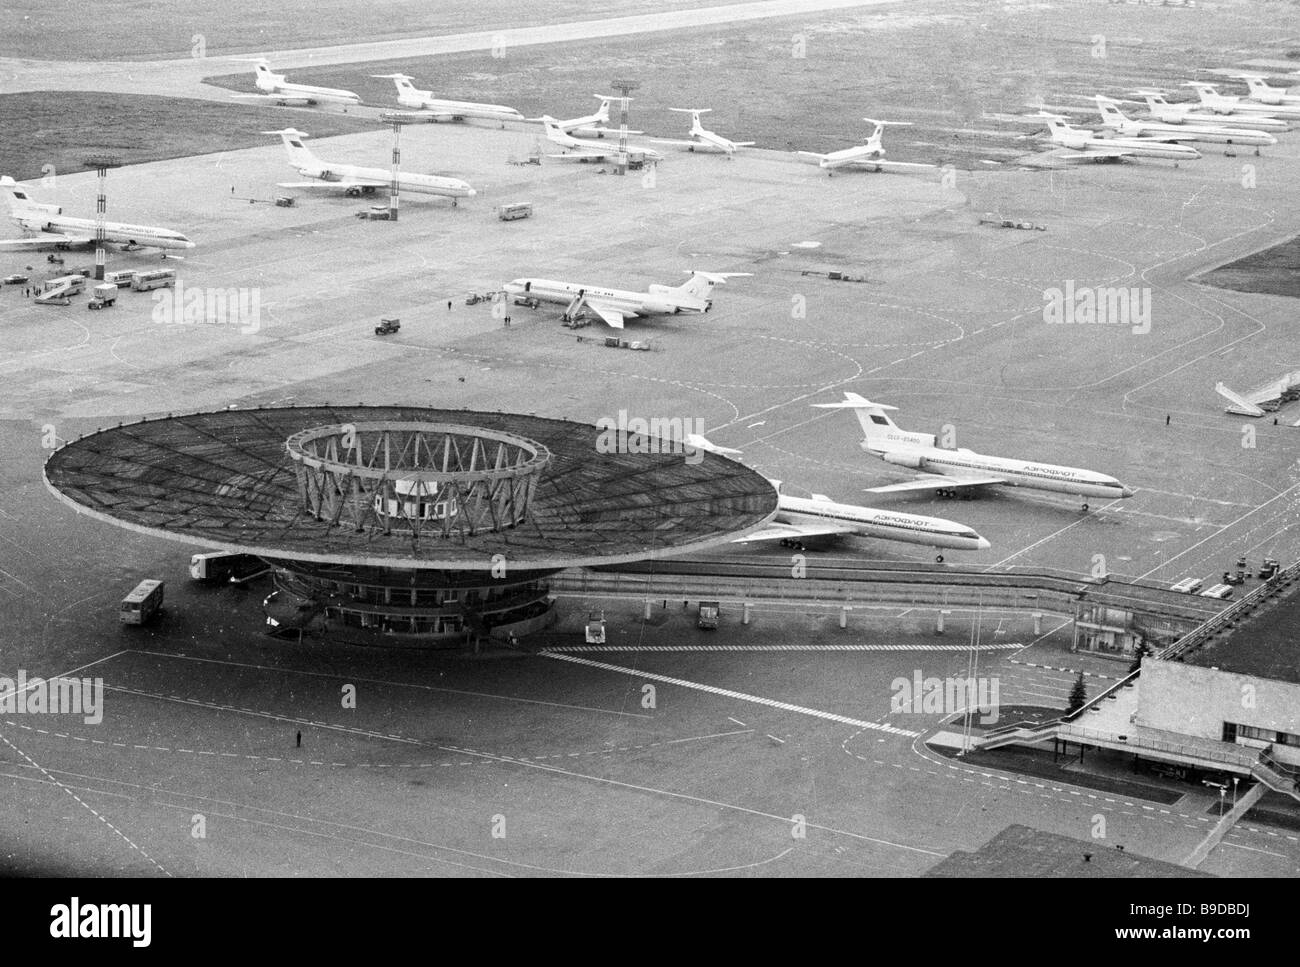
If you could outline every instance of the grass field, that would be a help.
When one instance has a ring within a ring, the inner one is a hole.
[[[1237,291],[1296,297],[1300,297],[1300,238],[1293,238],[1282,243],[1222,266],[1200,276],[1199,281],[1218,287]]]
[[[6,133],[0,140],[0,172],[21,180],[41,177],[50,171],[66,173],[85,170],[84,156],[94,153],[111,153],[128,164],[270,144],[263,131],[287,124],[285,110],[156,96],[128,96],[90,92],[39,92],[0,96],[0,129]],[[333,114],[311,117],[313,134],[327,135],[374,129],[374,123]]]
[[[0,56],[61,60],[113,60],[162,59],[189,56],[201,37],[209,56],[403,38],[622,16],[715,5],[723,0],[538,0],[523,4],[513,0],[379,0],[359,4],[351,0],[293,0],[271,4],[249,0],[159,2],[155,0],[122,0],[93,6],[94,25],[87,23],[87,5],[73,0],[12,0],[4,4]]]
[[[1300,31],[1300,8],[1243,0],[1202,8],[1171,8],[1070,0],[1055,3],[918,0],[895,5],[605,40],[509,49],[500,59],[483,52],[316,68],[279,64],[295,80],[354,89],[373,105],[395,106],[392,84],[367,75],[400,71],[414,75],[419,86],[452,97],[512,104],[528,115],[576,116],[590,111],[615,75],[628,74],[641,81],[631,113],[633,125],[655,136],[682,137],[687,125],[667,107],[712,107],[707,126],[725,135],[779,150],[829,151],[855,143],[869,132],[864,115],[913,123],[888,132],[885,144],[894,158],[967,168],[990,162],[1005,164],[1044,146],[1028,137],[1036,127],[989,121],[985,114],[1024,114],[1029,103],[1079,104],[1092,91],[1121,92],[1140,84],[1175,87],[1199,69],[1259,57],[1285,57]],[[101,146],[135,162],[260,144],[259,130],[302,122],[304,112],[153,98],[92,100],[96,95],[0,95],[0,119],[8,136],[0,146],[3,168],[30,176]],[[503,0],[492,0],[480,6],[458,1],[440,7],[436,24],[425,11],[409,21],[440,32],[484,27],[507,7]],[[327,112],[310,112],[311,133],[317,137],[360,129]],[[527,10],[537,20],[579,16],[580,3],[553,0]],[[247,93],[253,88],[247,71],[210,78],[218,86]],[[644,11],[646,0],[628,0],[603,6],[607,14]],[[411,7],[403,0],[378,7],[393,17]],[[260,22],[240,1],[222,8]],[[387,36],[355,27],[346,40]],[[295,21],[293,38],[321,40]],[[1267,7],[1276,28],[1265,31],[1258,14]],[[297,8],[278,7],[267,16],[287,17]],[[106,27],[110,39],[123,27],[116,21]],[[329,21],[329,4],[313,20]]]
[[[887,133],[886,147],[901,159],[969,167],[986,158],[1005,163],[1039,146],[1018,137],[1036,131],[1032,123],[991,132],[985,114],[1026,112],[1028,103],[1085,103],[1080,95],[1128,90],[1138,83],[1175,87],[1201,69],[1255,56],[1283,56],[1287,42],[1262,43],[1258,22],[1221,11],[1120,5],[1080,0],[1051,4],[1012,2],[995,6],[981,0],[921,0],[894,6],[757,21],[623,39],[511,48],[501,59],[482,52],[293,71],[292,79],[353,89],[371,104],[394,105],[392,84],[367,75],[400,71],[415,76],[418,86],[450,97],[512,104],[531,117],[544,112],[563,117],[587,113],[615,75],[629,74],[643,83],[634,96],[632,125],[658,136],[683,137],[687,125],[667,107],[713,107],[707,126],[725,135],[773,149],[826,151],[850,145],[870,132],[863,115],[914,123]],[[1300,8],[1275,10],[1280,36],[1300,34]],[[248,73],[211,78],[210,82],[244,92],[251,88]]]

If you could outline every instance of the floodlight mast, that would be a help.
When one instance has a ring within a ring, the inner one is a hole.
[[[630,93],[641,85],[639,81],[625,79],[616,79],[611,82],[611,87],[621,92],[620,111],[619,152],[615,173],[621,175],[626,173],[628,166],[628,120]]]
[[[84,166],[95,168],[97,172],[98,188],[96,214],[95,241],[95,281],[103,281],[105,277],[106,261],[105,251],[106,183],[108,169],[121,166],[121,160],[113,156],[105,155],[90,155],[83,160]]]
[[[390,221],[397,221],[399,213],[400,136],[401,127],[409,122],[409,118],[401,114],[390,112],[385,112],[380,115],[381,122],[391,125],[393,132],[393,139],[388,217]]]

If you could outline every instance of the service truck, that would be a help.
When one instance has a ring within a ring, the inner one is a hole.
[[[104,283],[95,286],[92,290],[92,296],[87,309],[96,310],[111,306],[115,303],[119,290],[117,285],[112,283]]]
[[[715,629],[719,626],[720,602],[715,601],[701,601],[699,605],[697,626],[702,629]]]

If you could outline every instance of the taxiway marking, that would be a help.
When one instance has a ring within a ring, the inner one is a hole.
[[[730,698],[824,719],[861,728],[881,731],[896,735],[912,737],[919,736],[919,732],[900,729],[890,725],[856,719],[836,713],[822,711],[766,698],[686,680],[592,660],[555,652],[544,651],[539,653],[542,657],[571,662],[618,673],[672,684]]]

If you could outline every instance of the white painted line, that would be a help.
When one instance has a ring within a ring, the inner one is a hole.
[[[539,653],[543,657],[575,663],[640,678],[663,682],[702,691],[721,696],[815,717],[861,728],[881,731],[900,736],[917,737],[919,732],[900,729],[886,724],[866,721],[757,696],[680,679],[555,652],[544,651]]]

